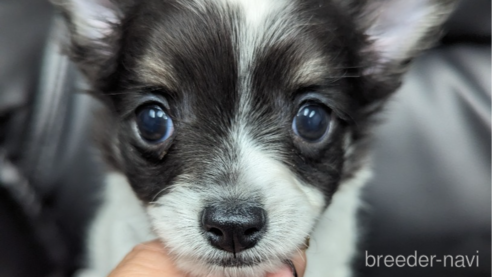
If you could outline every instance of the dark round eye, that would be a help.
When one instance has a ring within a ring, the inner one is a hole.
[[[141,137],[145,140],[151,143],[156,143],[161,142],[167,139],[172,135],[173,129],[173,124],[171,119],[164,111],[160,106],[156,105],[148,105],[142,107],[137,110],[136,117],[136,123]]]
[[[292,127],[296,135],[309,142],[315,142],[321,139],[327,132],[329,128],[330,122],[330,115],[326,108],[319,104],[309,103],[302,106],[299,110],[293,121]]]

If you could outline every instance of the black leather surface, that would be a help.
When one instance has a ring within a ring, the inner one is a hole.
[[[445,26],[447,31],[445,41],[451,42],[464,42],[462,41],[473,42],[490,43],[491,33],[491,26],[490,22],[491,14],[491,0],[461,0],[456,11]]]
[[[41,60],[51,17],[51,6],[44,1],[29,1],[29,8],[26,7],[27,1],[6,0],[0,2],[0,145],[9,148],[11,157],[15,159],[21,156],[22,147],[21,143],[25,128],[13,128],[18,125],[22,127],[30,112],[30,97],[36,90]],[[50,266],[41,247],[34,238],[33,233],[29,224],[18,207],[4,190],[0,188],[0,276],[45,276],[50,270]],[[5,141],[5,136],[14,132],[16,138]]]
[[[17,276],[21,277],[36,276],[46,276],[50,271],[52,266],[46,257],[41,246],[37,242],[34,237],[31,227],[23,217],[23,213],[19,210],[19,206],[12,200],[4,190],[0,189],[0,276]]]
[[[433,50],[416,61],[407,77],[404,85],[390,104],[384,116],[386,120],[376,132],[374,163],[375,178],[367,187],[365,197],[368,204],[366,211],[370,218],[367,233],[367,244],[362,247],[372,255],[409,255],[417,251],[421,254],[442,256],[447,255],[478,255],[480,259],[479,265],[464,269],[436,264],[433,268],[399,268],[395,267],[368,268],[359,261],[363,271],[370,276],[490,276],[491,212],[491,62],[491,46],[459,45]]]
[[[47,1],[19,0],[1,0],[0,6],[0,111],[5,112],[7,108],[12,109],[25,104],[29,94],[36,91],[37,80],[44,47],[49,26],[49,23],[52,19],[52,10],[50,5]]]
[[[66,246],[66,268],[69,272],[79,266],[87,227],[98,202],[96,196],[101,183],[101,165],[92,146],[91,115],[94,100],[74,89],[67,90],[63,98],[57,99],[51,96],[41,100],[50,104],[54,101],[61,101],[62,108],[50,115],[56,120],[50,125],[36,126],[47,139],[34,139],[31,131],[34,124],[40,117],[35,111],[39,111],[41,79],[54,64],[47,60],[45,55],[49,29],[52,24],[54,12],[48,1],[28,0],[10,0],[0,2],[0,148],[7,151],[9,159],[22,169],[32,185],[42,198],[44,211],[51,215],[60,232],[57,240]],[[0,276],[47,276],[54,268],[36,237],[30,224],[24,216],[18,204],[14,203],[6,190],[0,189]],[[42,159],[36,167],[42,171],[32,170],[31,156],[34,151],[49,155],[52,160]],[[57,131],[56,146],[49,138],[50,134],[54,135]],[[65,75],[61,74],[53,80]]]

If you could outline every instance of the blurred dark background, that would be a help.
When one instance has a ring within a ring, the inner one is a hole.
[[[359,259],[355,261],[361,276],[464,276],[491,276],[491,44],[491,1],[467,0],[462,2],[446,26],[446,33],[439,45],[416,60],[407,76],[404,84],[383,115],[383,123],[375,133],[374,178],[366,187],[364,197],[366,204],[361,213],[365,239],[361,244]],[[366,267],[365,251],[372,255],[410,256],[417,251],[418,255],[436,255],[437,260],[446,255],[467,255],[470,259],[478,252],[479,266],[460,268],[440,263],[434,263],[434,267]]]
[[[361,211],[361,228],[363,232],[360,255],[354,262],[360,276],[491,276],[491,14],[491,2],[487,0],[464,0],[446,27],[446,32],[440,45],[415,61],[403,87],[384,113],[384,123],[375,132],[374,178],[364,192],[364,207]],[[52,27],[55,14],[47,0],[0,0],[0,276],[67,276],[82,263],[81,253],[87,225],[97,205],[97,192],[101,179],[102,165],[92,144],[90,124],[94,115],[90,112],[97,103],[86,95],[78,93],[83,85],[73,65],[57,54],[58,50],[53,44],[56,34]],[[436,266],[430,268],[366,267],[364,254],[366,250],[372,255],[413,255],[416,250],[419,255],[476,255],[479,250],[480,265],[464,268]]]

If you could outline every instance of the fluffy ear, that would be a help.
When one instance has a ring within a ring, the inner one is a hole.
[[[368,38],[370,43],[364,51],[373,56],[374,59],[368,68],[366,68],[365,73],[382,78],[388,75],[393,75],[401,73],[405,70],[405,65],[418,53],[432,46],[439,38],[441,26],[451,13],[457,1],[453,0],[370,0],[365,2],[359,11],[359,24],[363,29]]]
[[[111,70],[111,59],[113,59],[117,51],[117,43],[119,34],[118,30],[122,15],[122,6],[110,0],[51,0],[60,10],[66,20],[66,24],[68,27],[68,44],[67,51],[69,55],[91,82],[96,82],[98,78],[105,77]]]

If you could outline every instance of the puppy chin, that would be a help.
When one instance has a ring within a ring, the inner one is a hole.
[[[202,277],[210,276],[219,277],[261,277],[266,276],[266,274],[278,271],[281,267],[285,265],[285,260],[277,258],[271,259],[258,263],[252,263],[246,259],[242,258],[238,255],[235,259],[226,259],[220,262],[220,260],[212,261],[202,261],[199,259],[192,257],[180,257],[176,259],[176,266],[182,271],[191,276]]]

